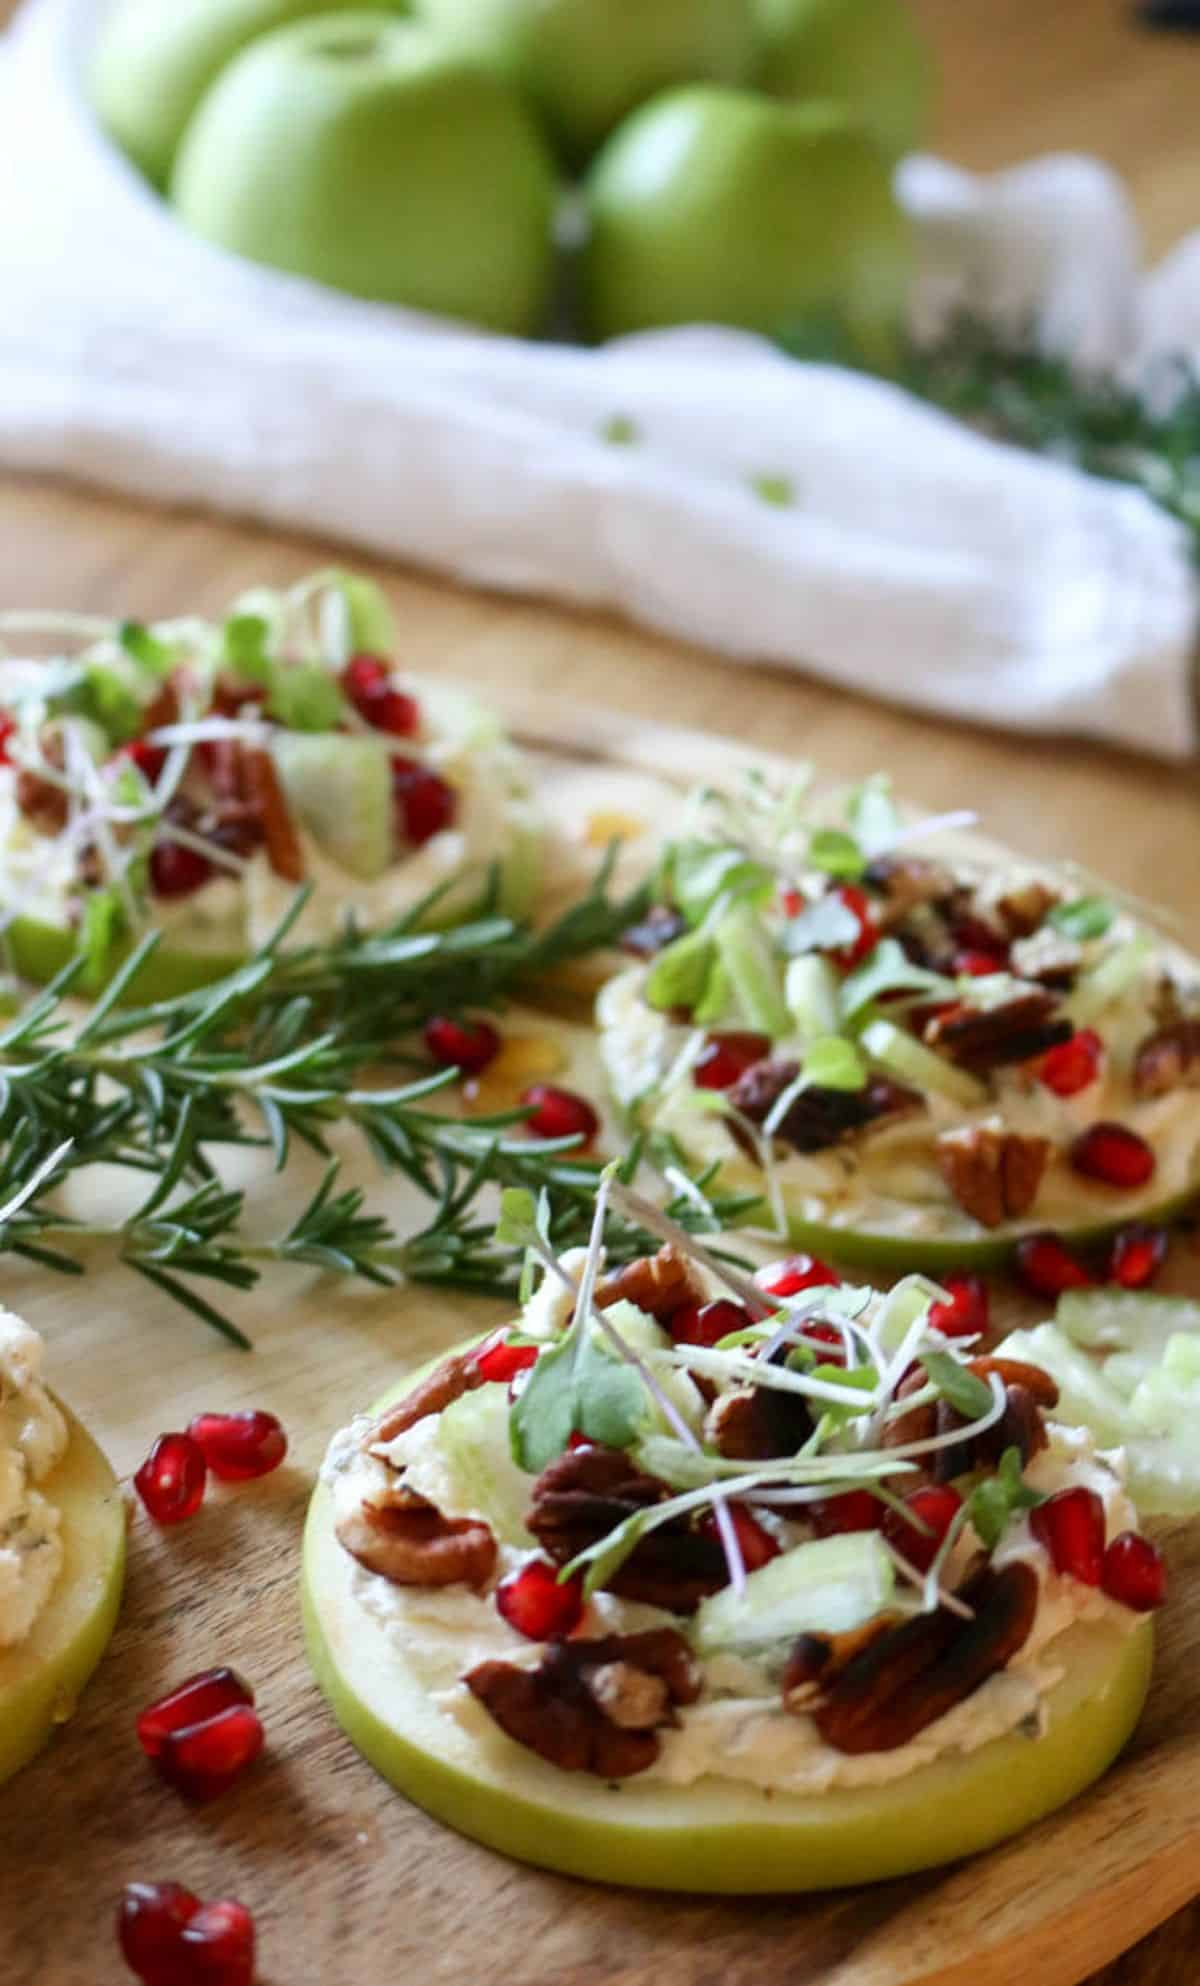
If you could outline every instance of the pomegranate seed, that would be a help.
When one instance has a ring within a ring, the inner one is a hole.
[[[17,728],[15,721],[6,717],[0,717],[0,763],[6,764],[10,762],[7,747],[8,741],[14,734]]]
[[[780,906],[787,917],[795,917],[805,908],[806,900],[802,892],[795,887],[787,886],[780,891]]]
[[[577,1093],[551,1084],[539,1083],[527,1088],[522,1094],[520,1101],[530,1112],[526,1125],[528,1132],[535,1137],[548,1140],[576,1136],[589,1143],[599,1131],[599,1118],[593,1106]]]
[[[1087,1287],[1093,1283],[1093,1278],[1086,1267],[1069,1251],[1061,1237],[1050,1230],[1025,1237],[1018,1243],[1015,1260],[1019,1278],[1032,1294],[1055,1301],[1065,1290]]]
[[[1114,1238],[1107,1267],[1107,1280],[1127,1289],[1141,1289],[1153,1281],[1163,1266],[1169,1250],[1169,1239],[1165,1230],[1138,1224],[1133,1224],[1122,1229]]]
[[[156,784],[166,764],[167,753],[164,748],[154,745],[145,739],[137,738],[122,746],[120,755],[133,763],[151,784]]]
[[[767,1295],[784,1299],[814,1287],[837,1286],[842,1280],[830,1266],[818,1258],[805,1254],[798,1254],[760,1269],[755,1276],[755,1282]]]
[[[209,881],[213,874],[213,866],[206,856],[194,849],[169,840],[159,840],[151,850],[149,860],[149,880],[152,893],[163,898],[177,898],[193,893]]]
[[[506,1342],[506,1331],[502,1328],[487,1339],[475,1354],[474,1363],[485,1382],[507,1383],[518,1373],[532,1366],[537,1360],[537,1347],[532,1345],[522,1346],[512,1345]]]
[[[264,1740],[263,1726],[253,1706],[239,1701],[202,1720],[165,1732],[154,1760],[161,1774],[173,1788],[194,1801],[206,1801],[221,1795],[261,1752]]]
[[[947,1337],[972,1336],[986,1332],[989,1322],[989,1294],[987,1286],[980,1276],[965,1273],[945,1276],[941,1283],[947,1293],[947,1300],[936,1302],[930,1307],[929,1322]]]
[[[127,1965],[147,1986],[179,1986],[181,1933],[201,1907],[197,1897],[181,1885],[171,1882],[126,1884],[117,1911],[117,1936]]]
[[[363,719],[373,727],[396,736],[413,736],[419,728],[420,712],[416,699],[393,686],[389,664],[376,657],[365,654],[351,659],[341,674],[342,687],[348,699]]]
[[[469,1074],[479,1074],[494,1060],[502,1045],[499,1032],[487,1021],[462,1021],[443,1016],[435,1016],[426,1023],[424,1030],[425,1045],[435,1061],[446,1067],[455,1067]]]
[[[358,653],[346,663],[341,676],[342,687],[348,699],[358,708],[361,699],[367,699],[384,691],[389,687],[391,679],[391,665],[387,660],[368,653]]]
[[[1149,1540],[1136,1533],[1127,1531],[1118,1535],[1108,1546],[1104,1554],[1101,1581],[1106,1595],[1135,1612],[1149,1612],[1162,1605],[1167,1597],[1167,1577],[1166,1566],[1161,1554]]]
[[[584,1611],[583,1584],[579,1574],[560,1584],[557,1568],[545,1559],[534,1559],[499,1584],[496,1591],[496,1606],[502,1617],[518,1632],[535,1641],[563,1639],[578,1626]]]
[[[1069,1097],[1082,1091],[1098,1078],[1103,1060],[1103,1042],[1094,1029],[1086,1028],[1078,1031],[1066,1041],[1047,1051],[1034,1066],[1038,1081],[1061,1097]]]
[[[973,948],[964,948],[955,953],[952,962],[953,974],[974,977],[990,976],[1005,970],[1005,961],[1000,955],[991,951]]]
[[[397,756],[392,759],[392,784],[398,822],[405,841],[420,847],[453,823],[457,810],[457,796],[454,789],[440,774],[416,760]]]
[[[852,884],[844,884],[837,889],[836,895],[857,920],[859,927],[858,937],[851,943],[834,951],[832,955],[837,964],[847,971],[853,969],[874,949],[879,936],[870,899],[863,890]]]
[[[1122,1190],[1133,1190],[1148,1183],[1156,1170],[1156,1159],[1152,1148],[1139,1134],[1117,1122],[1103,1121],[1092,1125],[1076,1139],[1070,1149],[1071,1164],[1077,1172],[1088,1178]]]
[[[1009,949],[1001,933],[984,919],[965,914],[955,919],[952,926],[953,939],[959,951],[985,954],[995,961],[992,970],[1005,971],[1009,966]]]
[[[721,1339],[750,1325],[753,1320],[749,1311],[732,1299],[719,1299],[704,1304],[686,1303],[675,1310],[666,1322],[674,1342],[702,1347],[712,1347]]]
[[[138,1740],[147,1757],[158,1757],[165,1737],[179,1729],[198,1723],[235,1704],[253,1705],[254,1693],[238,1674],[226,1665],[203,1671],[189,1678],[139,1712],[136,1724]]]
[[[755,1571],[781,1553],[781,1546],[743,1504],[731,1502],[726,1506],[747,1572]],[[697,1528],[704,1538],[720,1540],[720,1529],[715,1515],[710,1512],[705,1514]]]
[[[253,1918],[244,1905],[232,1898],[202,1905],[183,1930],[180,1943],[183,1964],[177,1986],[253,1986],[255,1963],[255,1932]]]
[[[187,1433],[172,1432],[158,1436],[148,1456],[134,1476],[134,1485],[150,1517],[159,1525],[170,1525],[189,1519],[200,1506],[206,1486],[207,1466],[203,1451]]]
[[[586,1448],[590,1448],[596,1445],[592,1438],[583,1434],[579,1430],[574,1430],[569,1437],[566,1446],[568,1451],[574,1451]]]
[[[821,1363],[840,1366],[845,1366],[845,1342],[841,1332],[834,1325],[820,1320],[819,1322],[804,1322],[802,1328],[807,1339],[815,1340],[831,1348],[827,1354],[822,1355]]]
[[[817,1502],[808,1507],[807,1515],[819,1537],[855,1532],[872,1531],[881,1527],[885,1506],[867,1490],[852,1490]]]
[[[1100,1585],[1105,1551],[1106,1514],[1103,1502],[1097,1493],[1081,1486],[1056,1493],[1030,1512],[1030,1527],[1034,1535],[1047,1551],[1057,1572],[1091,1586]]]
[[[768,1037],[755,1033],[731,1031],[709,1034],[692,1070],[692,1080],[697,1087],[713,1090],[730,1089],[746,1071],[769,1054],[771,1045]]]
[[[190,1420],[187,1432],[200,1448],[213,1475],[224,1481],[244,1481],[264,1476],[279,1466],[287,1452],[287,1438],[280,1422],[273,1414],[259,1410],[245,1410],[226,1414],[208,1412],[199,1415]]]
[[[929,1485],[915,1490],[904,1498],[904,1510],[929,1528],[920,1530],[899,1511],[887,1508],[881,1527],[885,1538],[917,1571],[927,1571],[962,1504],[962,1497],[950,1486]]]

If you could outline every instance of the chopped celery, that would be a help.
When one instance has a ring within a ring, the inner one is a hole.
[[[1153,955],[1154,948],[1149,936],[1140,932],[1127,942],[1108,954],[1092,969],[1081,976],[1065,1005],[1067,1013],[1077,1026],[1089,1025],[1135,984]]]
[[[987,1090],[977,1079],[944,1059],[889,1021],[877,1018],[866,1028],[860,1038],[860,1044],[868,1055],[895,1077],[924,1091],[933,1091],[969,1108],[987,1100]]]
[[[836,1034],[839,1026],[838,982],[835,970],[828,960],[813,953],[792,957],[788,964],[785,977],[785,1000],[795,1025],[803,1037],[810,1039]]]
[[[1191,1337],[1178,1337],[1169,1341],[1162,1362],[1139,1383],[1131,1398],[1130,1409],[1134,1417],[1148,1430],[1165,1434],[1176,1433],[1186,1438],[1200,1417],[1200,1345]]]
[[[876,1340],[887,1351],[896,1351],[914,1324],[944,1292],[927,1278],[919,1275],[911,1275],[903,1278],[884,1298],[875,1329]]]
[[[1173,1335],[1190,1332],[1200,1333],[1200,1303],[1193,1299],[1140,1292],[1102,1288],[1067,1291],[1058,1298],[1054,1322],[1075,1344],[1092,1349],[1144,1353],[1158,1357]]]
[[[779,1556],[748,1575],[741,1595],[729,1586],[702,1602],[692,1626],[692,1641],[701,1655],[732,1648],[759,1648],[787,1641],[804,1632],[842,1633],[866,1623],[889,1605],[894,1592],[895,1572],[892,1557],[878,1532],[857,1532],[810,1542]]]
[[[686,934],[664,948],[650,967],[643,990],[646,1003],[658,1011],[684,1007],[694,1011],[704,999],[717,955],[713,938],[706,931],[694,931]]]
[[[1145,1516],[1200,1516],[1200,1454],[1194,1441],[1147,1437],[1127,1441],[1124,1446],[1129,1491],[1140,1513]]]
[[[775,1039],[788,1034],[793,1026],[783,991],[782,970],[765,926],[748,904],[736,904],[721,917],[715,932],[719,955],[744,1016],[751,1027]]]
[[[1059,1386],[1060,1398],[1054,1417],[1066,1423],[1079,1423],[1089,1428],[1100,1445],[1115,1445],[1139,1430],[1130,1407],[1114,1386],[1109,1383],[1099,1363],[1078,1348],[1053,1324],[1044,1324],[1031,1331],[1018,1330],[1004,1339],[1000,1347],[1001,1355],[1023,1361],[1046,1370]]]
[[[508,1391],[503,1385],[487,1385],[462,1395],[444,1410],[437,1421],[436,1441],[452,1477],[455,1505],[479,1512],[506,1543],[527,1548],[533,1542],[524,1522],[530,1506],[530,1479],[514,1462],[510,1448]]]
[[[1115,1353],[1106,1359],[1103,1366],[1104,1377],[1121,1395],[1125,1400],[1129,1400],[1138,1386],[1156,1368],[1157,1358],[1149,1353],[1132,1351]]]

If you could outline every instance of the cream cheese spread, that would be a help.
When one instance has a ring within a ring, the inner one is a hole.
[[[0,1310],[0,1648],[16,1646],[27,1639],[47,1602],[63,1567],[60,1512],[37,1487],[49,1477],[66,1450],[68,1435],[66,1420],[41,1379],[42,1341],[35,1331],[10,1312]]]

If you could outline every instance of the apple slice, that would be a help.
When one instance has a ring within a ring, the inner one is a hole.
[[[27,1641],[0,1651],[0,1784],[38,1753],[56,1725],[70,1717],[78,1697],[108,1644],[119,1611],[125,1562],[126,1511],[123,1499],[108,1461],[78,1421],[68,1411],[69,1442],[61,1462],[37,1487],[61,1511],[64,1560],[60,1576]]]

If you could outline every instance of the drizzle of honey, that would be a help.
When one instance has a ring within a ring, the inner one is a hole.
[[[595,812],[588,816],[584,830],[584,841],[588,846],[605,847],[614,840],[629,840],[643,835],[647,830],[646,821],[634,815],[614,810]]]
[[[532,1035],[507,1035],[497,1056],[479,1076],[464,1083],[462,1095],[469,1110],[484,1115],[513,1108],[519,1103],[522,1092],[535,1082],[551,1079],[563,1072],[569,1059],[562,1046],[548,1037]]]

